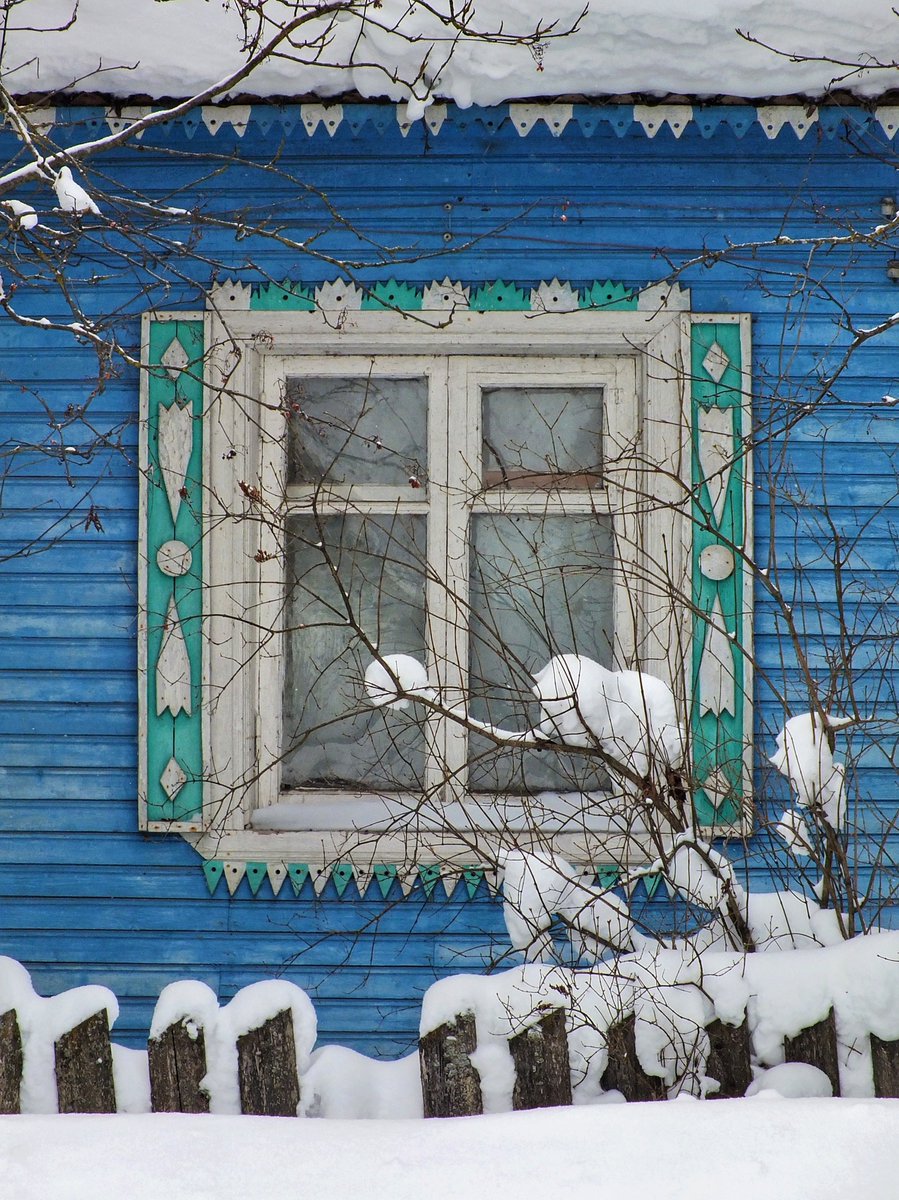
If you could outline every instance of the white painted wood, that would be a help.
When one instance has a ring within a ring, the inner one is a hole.
[[[158,457],[167,499],[172,516],[173,524],[176,523],[181,503],[181,492],[185,485],[187,471],[192,449],[193,427],[193,416],[189,404],[180,405],[176,398],[168,408],[160,404],[158,411]]]
[[[513,103],[509,105],[510,118],[519,136],[523,137],[527,135],[538,121],[543,121],[554,137],[560,136],[573,117],[573,105],[569,103],[557,103],[551,104],[543,103],[529,104]]]
[[[699,707],[701,715],[709,712],[717,716],[724,712],[736,713],[735,691],[736,683],[731,632],[727,628],[725,618],[719,598],[716,596],[707,624],[698,677],[699,693]]]
[[[346,284],[334,284],[322,298],[342,310],[338,329],[331,313],[265,312],[265,338],[257,338],[261,315],[237,308],[208,314],[207,344],[216,348],[210,358],[206,459],[204,663],[204,734],[207,756],[203,835],[189,838],[203,855],[237,861],[333,863],[434,861],[489,865],[511,846],[546,847],[545,833],[486,834],[482,831],[377,833],[353,830],[265,833],[246,828],[252,810],[278,801],[280,677],[277,617],[283,580],[278,532],[287,513],[311,503],[301,487],[285,493],[283,419],[278,400],[280,383],[300,366],[344,376],[356,362],[389,373],[401,361],[411,374],[426,369],[431,390],[430,437],[446,447],[452,430],[456,454],[442,457],[432,440],[429,493],[424,501],[369,489],[328,491],[322,512],[343,512],[347,503],[371,511],[427,512],[431,551],[442,564],[455,555],[461,581],[450,594],[438,581],[430,584],[432,667],[446,691],[464,686],[458,664],[468,662],[454,614],[467,573],[467,523],[473,511],[547,511],[547,492],[524,492],[512,497],[483,494],[475,468],[480,450],[480,387],[485,380],[596,381],[607,394],[606,486],[602,491],[555,493],[548,501],[561,512],[592,511],[616,514],[620,562],[617,653],[622,666],[635,661],[670,680],[683,698],[683,667],[689,660],[680,598],[687,594],[690,532],[682,513],[689,490],[689,409],[686,405],[689,319],[659,304],[641,312],[492,313],[416,314],[414,323],[399,313],[362,311],[347,305]],[[638,862],[650,852],[637,835],[610,825],[608,830],[555,836],[553,846],[580,864],[607,857]],[[432,757],[425,794],[428,805],[437,806],[450,761],[461,768],[447,794],[464,796],[464,734],[445,716],[427,727]],[[243,401],[234,404],[223,390],[223,384]]]
[[[567,312],[576,311],[579,307],[579,299],[577,291],[568,283],[561,283],[556,277],[548,282],[541,282],[539,286],[531,291],[531,307],[534,312]]]
[[[654,138],[664,125],[667,125],[676,138],[680,138],[688,124],[693,120],[693,110],[691,105],[683,104],[663,104],[649,105],[635,104],[634,109],[634,120],[643,127],[644,131],[649,138]]]
[[[174,595],[169,601],[159,656],[156,665],[157,716],[168,709],[174,717],[182,710],[190,716],[192,709],[190,660]]]
[[[700,406],[698,413],[699,436],[698,441],[698,455],[704,479],[709,492],[716,521],[720,525],[723,519],[735,450],[734,441],[734,410],[730,408],[713,407],[708,410]]]
[[[470,288],[463,286],[460,282],[451,280],[446,276],[442,282],[433,282],[423,290],[423,310],[440,311],[452,311],[462,308],[468,308],[470,295]]]

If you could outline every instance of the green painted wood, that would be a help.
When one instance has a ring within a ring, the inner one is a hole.
[[[597,882],[600,887],[607,889],[615,887],[621,879],[621,867],[614,865],[601,864],[596,866],[596,870]]]
[[[469,899],[473,900],[485,876],[485,872],[483,868],[477,867],[470,867],[463,870],[462,877],[465,884]]]
[[[662,880],[662,874],[648,875],[643,877],[643,882],[647,897],[651,900],[654,896]]]
[[[470,307],[473,311],[529,311],[531,307],[530,293],[502,280],[486,284],[471,294]]]
[[[374,876],[380,891],[383,898],[387,899],[390,892],[397,878],[397,867],[392,864],[378,864],[374,866]]]
[[[622,284],[608,280],[604,282],[596,281],[582,292],[579,299],[580,308],[602,309],[610,311],[624,311],[638,309],[638,292]]]
[[[257,895],[264,880],[267,876],[267,864],[260,862],[248,862],[246,865],[246,876],[253,895]]]
[[[252,289],[250,303],[250,310],[277,310],[314,311],[316,306],[313,292],[309,289],[286,279],[281,284],[275,283],[264,284]]]
[[[349,884],[353,878],[353,865],[345,862],[334,866],[331,873],[331,877],[333,882],[338,896],[342,897],[346,891]]]
[[[418,874],[424,891],[427,898],[431,898],[441,874],[441,868],[439,864],[423,864],[418,866]]]
[[[374,284],[364,295],[362,303],[363,310],[398,309],[402,311],[413,311],[422,309],[423,299],[423,293],[414,286],[391,279],[387,282]]]
[[[299,896],[302,890],[304,885],[309,877],[310,871],[308,864],[302,863],[297,864],[287,864],[287,870],[295,895]]]
[[[735,571],[725,580],[709,580],[700,571],[700,556],[705,548],[720,541],[740,547],[745,537],[744,520],[745,463],[739,453],[742,405],[742,349],[740,324],[695,320],[691,327],[691,392],[693,505],[692,596],[694,609],[692,651],[693,696],[697,696],[700,663],[710,627],[703,614],[710,614],[717,598],[729,630],[734,633],[735,712],[701,713],[696,703],[691,711],[691,737],[694,776],[700,785],[693,790],[696,815],[701,825],[730,824],[739,820],[743,799],[744,680],[744,659],[739,647],[747,642],[743,614],[743,568],[737,555]],[[713,407],[733,410],[732,432],[734,455],[720,525],[716,518],[699,457],[699,411]],[[716,342],[730,361],[716,382],[702,363]],[[701,786],[701,782],[714,776],[728,794],[722,802]]]
[[[201,321],[153,321],[150,327],[147,431],[148,451],[146,533],[146,611],[147,820],[151,822],[196,822],[201,819],[203,770],[201,704],[203,547],[202,543],[203,379],[203,327]],[[191,666],[191,711],[157,713],[156,678],[155,667],[161,650],[171,599],[175,600]],[[174,523],[159,464],[159,410],[176,404],[189,406],[192,416],[192,447],[177,519]],[[161,547],[174,538],[191,548],[191,564],[186,574],[173,578],[161,571],[156,558]],[[171,799],[160,783],[168,763],[174,756],[188,780]],[[187,364],[175,380],[160,362],[175,339],[182,346]]]
[[[202,868],[210,895],[214,894],[217,887],[224,874],[224,863],[216,860],[208,860],[202,863]]]

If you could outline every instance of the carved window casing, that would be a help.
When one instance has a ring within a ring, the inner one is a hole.
[[[540,652],[579,652],[616,667],[639,667],[671,683],[688,723],[697,812],[705,823],[733,831],[749,794],[751,599],[745,560],[751,537],[747,319],[664,311],[490,312],[346,311],[329,292],[312,312],[229,309],[220,289],[214,312],[148,316],[145,337],[141,674],[141,827],[182,833],[207,860],[248,863],[268,872],[295,864],[446,862],[459,866],[493,862],[503,846],[546,846],[582,863],[639,858],[640,848],[608,814],[572,815],[519,794],[553,790],[552,772],[521,787],[518,766],[486,779],[465,726],[439,713],[417,722],[361,707],[361,673],[372,652],[419,652],[445,706],[467,699],[472,714],[524,729],[526,706],[517,719],[495,697],[492,711],[468,671],[490,602],[483,561],[497,573],[517,542],[535,547],[546,577],[572,575],[558,555],[574,554],[577,574],[607,614],[601,620],[573,600],[568,645],[562,627],[531,637],[515,627],[522,665],[536,671]],[[303,701],[304,682],[330,723],[334,695],[348,685],[360,715],[344,732],[394,721],[408,748],[388,768],[401,785],[393,788],[357,755],[333,755],[315,743]],[[359,605],[338,637],[303,628],[335,598]],[[379,545],[394,567],[391,597],[372,599]],[[342,561],[349,583],[332,594],[312,577],[339,579]],[[537,442],[531,404],[544,412],[544,442]],[[577,642],[602,626],[607,646]],[[549,625],[560,607],[546,586]]]

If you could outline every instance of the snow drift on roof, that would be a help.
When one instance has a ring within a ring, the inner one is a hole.
[[[625,94],[758,97],[791,94],[820,95],[834,85],[866,97],[899,86],[899,71],[876,66],[899,58],[899,22],[888,0],[777,0],[593,0],[577,30],[565,39],[544,38],[537,47],[462,39],[452,51],[444,28],[421,4],[397,0],[354,0],[368,17],[348,16],[333,25],[333,39],[313,66],[289,55],[267,62],[235,90],[260,96],[334,95],[353,91],[367,97],[406,98],[409,90],[395,79],[415,79],[429,50],[427,72],[434,94],[464,106],[494,104],[521,97]],[[70,29],[58,29],[70,19],[75,0],[31,0],[6,10],[11,30],[2,62],[7,86],[19,95],[63,89],[114,96],[186,96],[227,75],[243,61],[242,28],[234,1],[82,0]],[[550,10],[558,29],[577,23],[583,0],[476,0],[473,22],[480,30],[531,33]],[[265,0],[264,11],[274,20],[317,6]],[[305,26],[306,38],[326,27],[324,16]],[[782,54],[739,37],[738,28]],[[443,12],[450,0],[433,0],[433,7]],[[397,26],[412,42],[383,27]]]

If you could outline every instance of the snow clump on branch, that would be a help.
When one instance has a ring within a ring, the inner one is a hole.
[[[673,694],[665,683],[652,675],[638,671],[611,671],[585,656],[566,654],[554,657],[536,676],[533,691],[539,701],[542,717],[535,734],[543,738],[556,738],[568,744],[585,748],[596,744],[608,755],[642,777],[649,776],[651,767],[679,769],[684,760],[684,733],[678,722]]]
[[[58,173],[53,186],[58,200],[60,209],[65,212],[69,212],[79,216],[87,212],[100,216],[100,210],[85,189],[75,181],[69,167],[63,166]]]
[[[834,829],[841,827],[845,806],[845,774],[843,766],[834,762],[827,731],[839,727],[839,723],[812,713],[804,713],[790,719],[777,737],[775,754],[769,759],[773,766],[789,780],[796,793],[796,798],[799,805],[812,811],[821,811]]]
[[[409,697],[419,697],[432,701],[436,699],[436,692],[430,685],[425,667],[414,657],[404,654],[388,654],[370,663],[365,673],[364,684],[369,702],[376,707],[386,706],[393,710],[402,710],[409,707]]]

